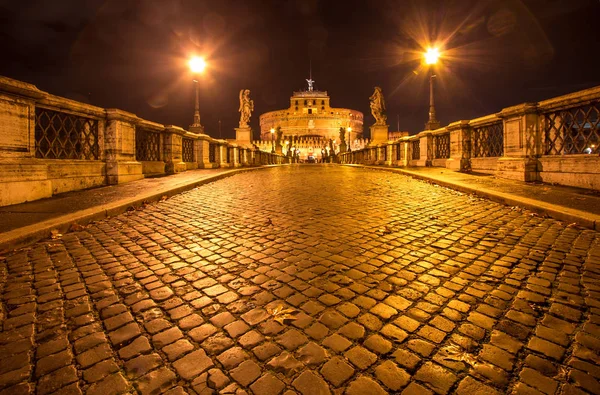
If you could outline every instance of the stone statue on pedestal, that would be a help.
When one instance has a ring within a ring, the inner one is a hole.
[[[275,133],[276,139],[275,143],[276,145],[276,152],[281,154],[282,152],[282,137],[283,133],[280,126],[279,125],[276,129]]]
[[[374,92],[370,98],[370,107],[372,114],[376,121],[374,125],[386,125],[387,117],[385,113],[386,108],[385,107],[385,103],[381,88],[376,86]]]
[[[239,107],[240,117],[239,128],[248,128],[248,124],[250,120],[251,114],[254,109],[253,99],[252,101],[249,96],[250,90],[248,89],[242,89],[239,94],[240,105]]]
[[[346,129],[342,127],[341,126],[339,132],[340,144],[345,143],[346,140],[345,139]]]
[[[346,152],[347,151],[346,136],[346,130],[344,127],[340,127],[339,135],[340,141],[339,147],[340,153]]]

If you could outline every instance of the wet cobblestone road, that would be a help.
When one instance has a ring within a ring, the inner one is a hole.
[[[120,393],[221,394],[448,394],[559,394],[600,393],[600,234],[388,172],[333,166],[286,166],[241,174],[26,248],[4,256],[0,265],[1,320],[0,347],[0,394],[115,394]]]

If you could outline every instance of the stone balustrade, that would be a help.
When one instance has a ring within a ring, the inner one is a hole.
[[[105,109],[49,94],[30,84],[0,76],[0,206],[4,206],[49,197],[55,194],[97,186],[123,183],[151,176],[176,173],[192,169],[267,165],[284,163],[287,159],[281,155],[262,152],[255,146],[242,146],[230,141],[215,139],[206,134],[189,131],[177,126],[159,124],[142,119],[131,113],[117,109]]]
[[[525,181],[537,181],[600,190],[600,86],[536,103],[527,103],[503,109],[498,113],[470,120],[459,120],[439,129],[424,131],[419,134],[368,146],[363,149],[339,154],[340,163],[404,167],[417,166],[431,166],[444,167],[452,170],[490,174],[503,178]]]

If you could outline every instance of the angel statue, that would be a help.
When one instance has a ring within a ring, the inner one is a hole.
[[[254,109],[253,99],[252,101],[249,96],[250,90],[248,89],[242,89],[239,94],[240,107],[239,105],[240,118],[239,127],[242,128],[247,128],[251,117],[251,113]]]
[[[376,86],[374,92],[370,98],[370,107],[372,114],[376,121],[374,125],[386,125],[387,117],[385,113],[386,108],[385,107],[385,103],[381,88]]]

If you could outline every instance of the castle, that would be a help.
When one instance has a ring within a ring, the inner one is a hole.
[[[282,135],[281,141],[282,151],[284,155],[290,150],[298,155],[301,160],[320,160],[325,150],[333,145],[335,151],[339,151],[340,137],[340,128],[346,129],[346,143],[350,145],[350,149],[360,149],[367,143],[363,138],[363,112],[345,108],[330,107],[330,98],[326,91],[313,90],[313,79],[308,79],[308,90],[293,93],[290,99],[290,105],[287,109],[268,112],[261,115],[259,119],[260,125],[260,140],[254,143],[262,150],[270,152],[274,146],[273,140],[277,138],[276,134],[272,132],[280,128]]]

